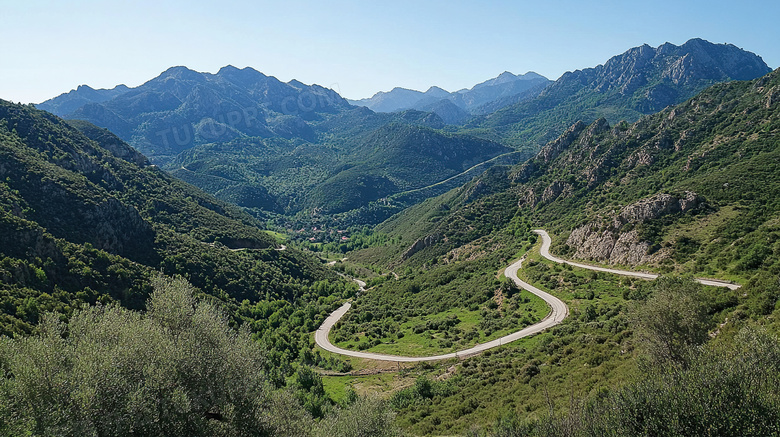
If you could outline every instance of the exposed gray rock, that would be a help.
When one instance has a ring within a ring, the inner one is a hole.
[[[568,129],[557,139],[544,146],[538,153],[537,158],[542,160],[545,163],[549,163],[561,154],[565,150],[569,148],[573,142],[579,138],[582,131],[588,127],[584,122],[578,121]],[[593,131],[589,130],[589,134],[593,136]]]
[[[557,198],[562,194],[566,197],[566,196],[570,195],[573,188],[571,184],[565,182],[559,181],[555,181],[547,187],[543,193],[541,198],[542,202],[549,202]]]
[[[83,223],[92,225],[94,244],[96,248],[117,254],[123,254],[128,246],[132,246],[140,241],[152,238],[153,232],[150,226],[140,215],[136,209],[131,206],[126,205],[114,198],[109,198],[98,204],[91,210],[84,211],[83,218]]]
[[[520,194],[518,202],[518,208],[521,208],[527,206],[532,209],[536,204],[537,202],[537,197],[532,189],[528,189]]]
[[[592,222],[574,229],[567,240],[567,245],[576,249],[574,256],[581,259],[592,260],[611,264],[632,265],[655,263],[669,256],[667,249],[649,253],[651,246],[649,242],[640,240],[639,232],[632,226],[670,214],[684,213],[700,205],[702,200],[697,194],[688,191],[680,198],[667,194],[658,194],[622,208],[620,212],[608,218]]]
[[[407,259],[416,253],[428,247],[432,246],[442,240],[443,240],[443,235],[436,233],[431,235],[421,238],[416,241],[406,250],[402,256],[403,259]]]

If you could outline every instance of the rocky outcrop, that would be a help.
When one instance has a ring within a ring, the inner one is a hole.
[[[668,215],[687,212],[699,206],[702,200],[697,194],[689,191],[678,197],[668,194],[659,194],[624,207],[620,212],[605,220],[591,222],[572,231],[567,241],[567,245],[576,249],[574,257],[582,259],[625,265],[634,265],[654,263],[668,257],[670,253],[666,250],[659,250],[651,253],[651,243],[640,239],[640,234],[633,226]]]
[[[615,219],[612,227],[618,227],[627,223],[639,223],[666,215],[680,212],[684,213],[698,206],[702,199],[695,193],[686,191],[682,197],[678,198],[669,194],[662,193],[639,201],[623,208]]]
[[[462,197],[464,202],[468,203],[485,196],[505,189],[509,187],[509,181],[507,178],[508,172],[508,168],[503,166],[495,166],[490,168],[467,184],[462,187],[463,194]]]
[[[529,208],[534,208],[537,203],[537,197],[532,189],[527,189],[520,193],[518,203],[518,208],[528,207]]]
[[[573,187],[571,184],[565,182],[559,181],[555,181],[547,187],[544,191],[541,198],[542,202],[546,203],[556,199],[562,194],[566,197],[571,194]]]
[[[439,242],[443,240],[443,235],[436,233],[422,238],[421,238],[416,241],[403,253],[402,258],[405,260],[409,258],[416,253]]]

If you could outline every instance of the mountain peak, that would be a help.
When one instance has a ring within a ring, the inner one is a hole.
[[[233,73],[242,71],[242,70],[230,64],[227,65],[222,67],[217,73],[217,75],[219,75],[233,72]]]
[[[174,66],[169,68],[159,75],[158,77],[162,78],[173,77],[181,79],[191,79],[200,78],[203,74],[183,66]]]
[[[437,86],[431,86],[424,94],[428,96],[430,96],[440,98],[446,98],[450,96],[449,92]]]
[[[230,64],[220,68],[216,74],[217,76],[230,75],[254,75],[265,76],[263,73],[251,67],[238,68]]]
[[[542,79],[547,80],[547,78],[533,71],[529,71],[524,74],[518,76],[518,79],[523,80]]]

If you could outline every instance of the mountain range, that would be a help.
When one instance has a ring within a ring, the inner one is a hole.
[[[394,254],[401,259],[417,241],[433,241],[432,248],[421,254],[420,262],[472,241],[471,229],[495,228],[499,229],[519,214],[559,234],[559,254],[600,263],[637,266],[709,276],[751,275],[760,270],[777,271],[780,266],[772,254],[778,250],[777,236],[780,205],[773,193],[780,189],[777,137],[779,131],[780,69],[755,80],[730,82],[713,86],[685,102],[629,124],[624,121],[613,126],[603,117],[588,125],[578,120],[558,138],[545,145],[533,158],[515,166],[496,166],[464,186],[412,208],[377,227],[395,238],[399,232],[407,235]]]
[[[535,96],[552,81],[532,71],[522,75],[515,75],[509,72],[505,72],[497,77],[480,83],[469,89],[464,89],[454,92],[449,92],[434,85],[424,92],[397,87],[388,92],[378,92],[373,97],[357,100],[349,100],[350,104],[367,107],[377,112],[394,112],[408,109],[425,110],[439,114],[449,124],[458,124],[473,114],[482,114],[495,111],[501,107]],[[453,109],[457,107],[460,111]]]
[[[441,118],[429,112],[416,111],[382,114],[350,105],[335,92],[315,85],[309,86],[296,81],[284,83],[250,68],[240,70],[228,65],[215,74],[200,73],[181,67],[172,68],[144,84],[104,101],[87,103],[64,116],[84,120],[109,129],[178,176],[224,199],[253,210],[260,218],[266,213],[294,214],[305,208],[332,213],[346,212],[393,193],[433,184],[461,172],[474,165],[511,150],[493,142],[463,135],[433,131],[445,126]],[[39,106],[65,109],[83,99],[84,87]]]
[[[472,119],[466,124],[467,128],[489,130],[503,141],[516,146],[530,146],[536,149],[548,141],[553,139],[578,120],[589,123],[603,116],[612,124],[623,120],[633,122],[643,115],[650,114],[684,101],[716,83],[734,80],[751,80],[772,71],[759,56],[729,44],[714,44],[701,39],[692,39],[680,46],[666,43],[656,48],[645,45],[633,48],[595,67],[565,73],[534,98],[500,109],[496,112]]]
[[[442,193],[452,185],[436,185],[483,161],[482,171],[499,162],[492,159],[515,149],[522,152],[511,156],[515,161],[531,155],[578,120],[588,123],[603,117],[613,124],[623,120],[630,122],[688,98],[717,82],[752,79],[770,71],[759,57],[729,44],[714,44],[695,38],[678,47],[668,43],[656,48],[645,45],[631,49],[596,67],[567,73],[553,83],[532,72],[519,76],[508,72],[468,89],[451,93],[434,86],[424,93],[398,88],[363,101],[368,107],[355,107],[332,90],[291,80],[287,84],[250,68],[225,67],[215,74],[201,73],[177,66],[144,84],[109,98],[107,90],[100,95],[108,100],[89,102],[66,114],[61,112],[91,95],[85,87],[39,105],[57,109],[64,117],[84,120],[109,129],[164,168],[224,200],[249,208],[257,217],[266,218],[270,214],[350,214],[346,223],[373,224],[428,196]],[[404,201],[387,201],[388,196],[432,185],[436,187]],[[377,153],[382,148],[399,153]],[[484,109],[490,113],[472,116]]]
[[[79,100],[83,98],[78,91],[65,94],[41,104],[41,108],[52,108],[54,114],[68,118],[82,119],[109,129],[152,158],[174,154],[198,144],[230,140],[241,136],[262,137],[310,137],[311,131],[304,121],[317,119],[321,113],[333,113],[348,106],[347,102],[333,91],[316,85],[310,87],[295,80],[285,83],[250,68],[240,69],[226,65],[217,74],[201,73],[182,67],[172,67],[154,79],[102,101],[92,101],[68,112],[74,105],[73,99]]]
[[[111,89],[94,89],[87,85],[80,85],[76,89],[69,92],[48,100],[37,105],[38,108],[55,114],[60,116],[64,116],[90,103],[103,103],[129,91],[131,89],[125,85],[121,84]]]

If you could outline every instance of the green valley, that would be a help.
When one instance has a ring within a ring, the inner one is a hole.
[[[100,75],[92,56],[120,66],[136,79],[109,89],[82,86],[36,105],[0,100],[0,436],[469,436],[780,436],[780,69],[772,70],[760,56],[729,43],[716,44],[700,39],[631,48],[596,65],[587,46],[600,40],[595,28],[566,43],[569,55],[553,55],[577,68],[577,50],[596,66],[569,71],[552,80],[531,71],[521,76],[508,72],[465,88],[451,79],[481,72],[506,44],[501,35],[526,30],[526,19],[544,22],[524,44],[550,50],[551,28],[570,39],[584,23],[558,20],[568,15],[621,17],[604,28],[618,43],[661,21],[623,15],[614,6],[484,5],[470,10],[468,21],[423,3],[392,15],[393,5],[332,6],[341,16],[310,4],[284,8],[274,4],[209,5],[208,19],[198,15],[198,3],[172,11],[161,3],[154,11],[130,5],[98,32],[126,51],[112,33],[129,22],[150,38],[143,57],[156,58],[156,48],[168,49],[164,65],[122,64],[93,36],[99,55],[79,43],[80,58]],[[199,68],[261,56],[285,79],[230,64],[211,74],[176,65],[147,80],[171,60]],[[305,74],[338,71],[355,84],[309,85],[287,75],[307,57]],[[422,56],[447,63],[426,66],[392,88],[385,85]],[[345,98],[361,80],[387,89],[366,98]],[[130,12],[169,17],[165,37]],[[61,14],[76,23],[105,14],[73,5]],[[428,70],[437,72],[443,82],[420,91],[407,88]],[[485,42],[478,52],[441,41],[439,33],[462,43],[460,33]],[[357,72],[345,68],[358,50],[366,61]],[[26,36],[53,38],[51,22]],[[198,29],[197,38],[176,39],[186,28]],[[552,56],[524,53],[524,63]],[[393,55],[383,50],[401,43],[407,48]],[[534,14],[544,8],[555,24]]]

